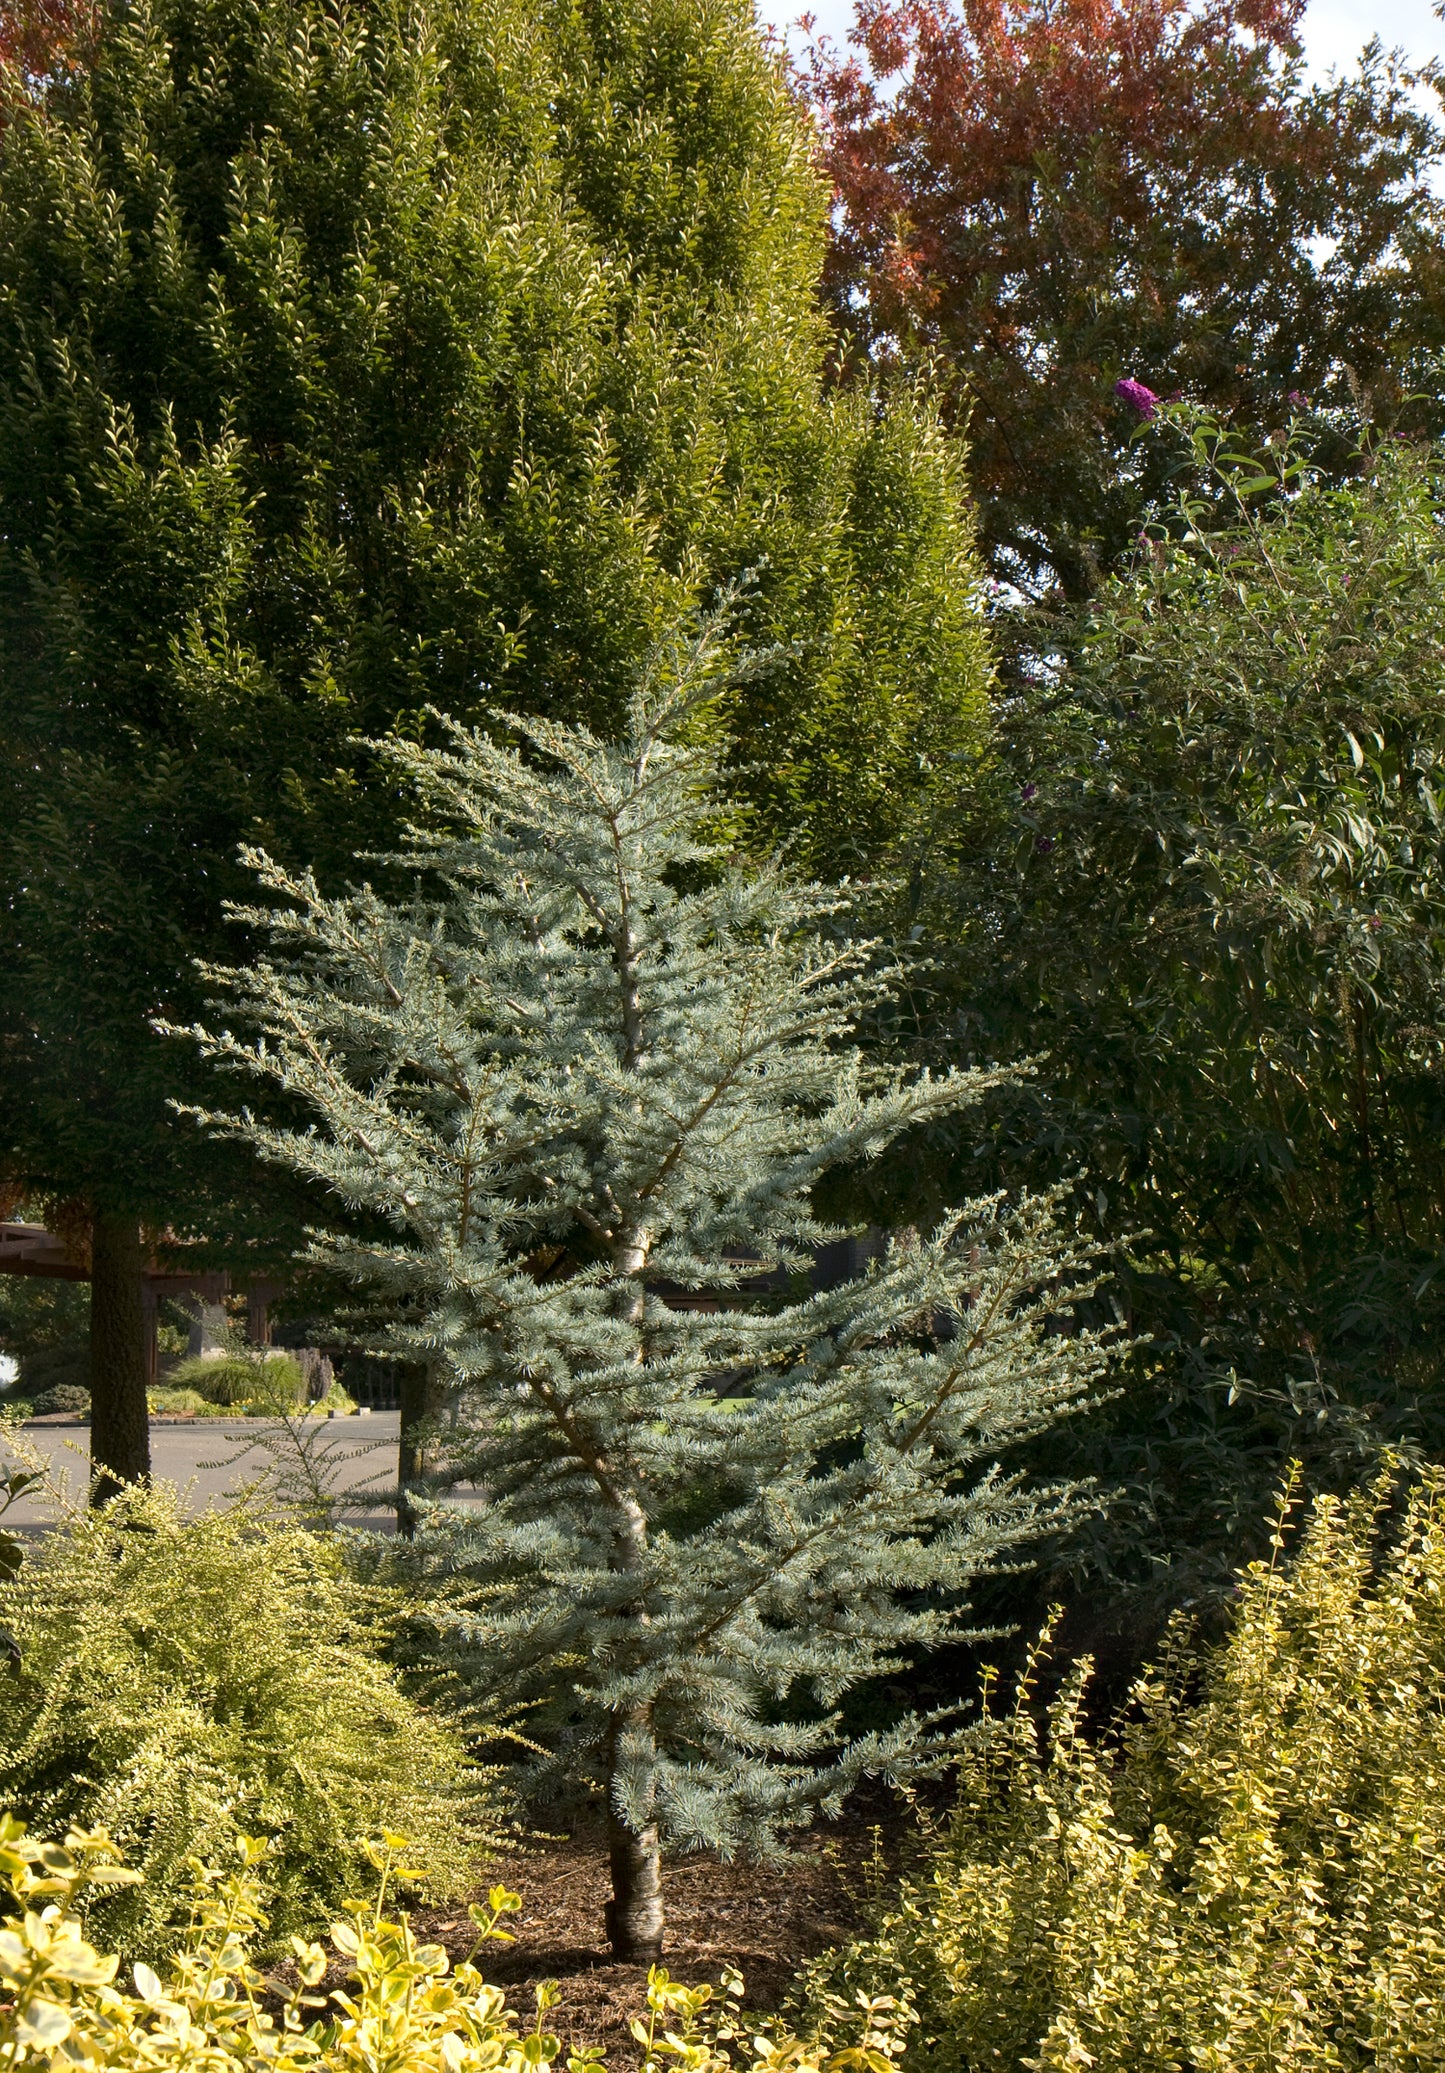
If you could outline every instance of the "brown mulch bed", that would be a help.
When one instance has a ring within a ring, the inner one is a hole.
[[[682,1857],[662,1872],[668,1929],[663,1961],[675,1980],[715,1982],[729,1965],[744,1975],[747,2006],[762,2011],[778,2008],[802,1963],[862,1928],[875,1838],[857,1824],[805,1836],[791,1862],[783,1864],[721,1864],[711,1857]],[[487,1978],[504,1987],[519,2016],[530,2010],[536,1982],[555,1978],[562,1993],[547,2022],[569,2044],[601,2044],[615,2066],[636,2062],[637,2048],[626,2026],[642,2010],[647,1986],[646,1966],[615,1964],[603,1936],[602,1911],[608,1894],[607,1857],[600,1845],[576,1840],[545,1845],[500,1862],[496,1875],[522,1897],[522,1913],[509,1921],[516,1943],[487,1945],[477,1959]],[[429,1920],[424,1926],[439,1943],[465,1945],[466,1914],[457,1921]]]
[[[800,1840],[792,1860],[778,1864],[724,1864],[705,1856],[678,1860],[664,1869],[664,1893],[668,1924],[664,1963],[673,1977],[691,1984],[717,1980],[726,1967],[736,1968],[746,1980],[745,2006],[766,2014],[781,2005],[801,1964],[864,1928],[872,1894],[890,1879],[897,1815],[886,1826],[858,1818],[824,1827]],[[613,2068],[635,2067],[640,2053],[627,2025],[645,2006],[646,1968],[613,1962],[603,1934],[603,1909],[608,1890],[606,1853],[599,1843],[579,1838],[539,1843],[498,1860],[488,1875],[523,1896],[522,1912],[508,1921],[516,1942],[484,1945],[477,1962],[487,1979],[505,1988],[521,2022],[530,2020],[536,1984],[556,1980],[561,1996],[546,2020],[568,2049],[601,2044]],[[418,1912],[413,1921],[418,1934],[444,1945],[455,1960],[468,1955],[475,1933],[464,1909]]]

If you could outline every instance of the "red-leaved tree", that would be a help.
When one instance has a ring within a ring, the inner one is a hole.
[[[77,50],[93,23],[93,10],[89,0],[4,0],[0,7],[0,67],[18,67],[38,89],[58,63]]]
[[[996,574],[1032,590],[1083,595],[1131,536],[1148,482],[1129,436],[1153,393],[1178,391],[1268,427],[1294,390],[1324,402],[1371,390],[1387,401],[1418,382],[1422,362],[1445,336],[1440,210],[1427,185],[1443,136],[1410,95],[1410,81],[1374,46],[1355,74],[1318,88],[1304,82],[1299,42],[1300,0],[860,0],[849,52],[815,46],[807,73],[839,202],[829,278],[838,320],[853,353],[934,354],[968,421],[985,542]]]

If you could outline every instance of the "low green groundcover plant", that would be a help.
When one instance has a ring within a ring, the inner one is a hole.
[[[0,1804],[46,1832],[105,1826],[143,1882],[87,1889],[95,1932],[130,1953],[164,1954],[190,1917],[193,1860],[230,1861],[242,1832],[270,1838],[265,1864],[266,1905],[278,1936],[315,1928],[344,1897],[357,1870],[356,1837],[390,1825],[416,1836],[442,1894],[463,1889],[498,1821],[489,1776],[472,1766],[461,1738],[402,1689],[383,1655],[392,1608],[387,1596],[352,1582],[335,1543],[239,1508],[184,1517],[169,1489],[128,1489],[101,1511],[71,1510],[0,1587],[0,1635],[10,1635],[19,1657],[0,1678]]]
[[[1098,1746],[1083,1728],[1087,1665],[1063,1688],[1040,1738],[1033,1663],[1010,1717],[989,1721],[965,1770],[958,1808],[924,1875],[909,1883],[876,1939],[819,1962],[810,1975],[813,1995],[888,1990],[918,2011],[907,2061],[927,2073],[1093,2068],[1102,2073],[1291,2073],[1293,2069],[1417,2069],[1445,2064],[1445,1475],[1434,1471],[1402,1496],[1388,1478],[1348,1503],[1322,1497],[1311,1508],[1295,1559],[1285,1560],[1287,1504],[1275,1526],[1273,1558],[1242,1573],[1228,1638],[1201,1658],[1178,1635],[1165,1663],[1141,1682],[1123,1728]]]
[[[216,1402],[193,1387],[177,1386],[169,1382],[147,1391],[147,1404],[152,1415],[187,1415],[204,1418],[250,1417],[293,1420],[354,1412],[358,1405],[339,1383],[333,1381],[324,1397],[314,1401],[296,1402],[284,1393],[260,1392],[236,1402]]]
[[[221,1417],[227,1415],[223,1408],[212,1403],[193,1389],[162,1385],[147,1390],[147,1405],[152,1416],[184,1414],[200,1417]]]

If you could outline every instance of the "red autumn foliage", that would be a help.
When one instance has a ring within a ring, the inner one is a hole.
[[[1223,410],[1268,414],[1288,392],[1379,380],[1440,333],[1439,215],[1425,178],[1442,141],[1379,53],[1355,76],[1326,89],[1306,87],[1299,64],[1301,0],[858,0],[851,52],[814,48],[808,77],[839,202],[829,278],[839,325],[858,351],[938,353],[970,420],[985,539],[999,572],[1079,592],[1131,533],[1138,496],[1120,489],[1135,415],[1113,391],[1124,377],[1164,394],[1181,388]],[[1401,325],[1407,281],[1414,313]]]
[[[57,60],[80,44],[92,18],[92,10],[86,0],[5,0],[0,6],[0,61],[6,68],[17,67],[27,78],[36,79],[50,73]]]

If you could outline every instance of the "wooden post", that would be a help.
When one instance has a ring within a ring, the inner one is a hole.
[[[398,1459],[397,1532],[408,1538],[414,1537],[417,1518],[410,1500],[412,1491],[425,1480],[430,1468],[425,1442],[431,1435],[428,1429],[446,1406],[446,1371],[442,1362],[404,1363],[399,1370],[400,1424]]]
[[[250,1345],[261,1347],[271,1345],[270,1306],[277,1292],[277,1285],[268,1280],[256,1280],[247,1285],[247,1334]]]
[[[158,1358],[158,1311],[159,1299],[148,1277],[143,1277],[141,1287],[145,1380],[147,1391],[157,1386],[159,1377]]]
[[[91,1502],[99,1505],[115,1494],[121,1483],[148,1480],[151,1468],[146,1390],[146,1334],[143,1307],[142,1254],[138,1219],[132,1216],[96,1214],[92,1229],[91,1313],[90,1334],[92,1403],[91,1448],[93,1471]]]

